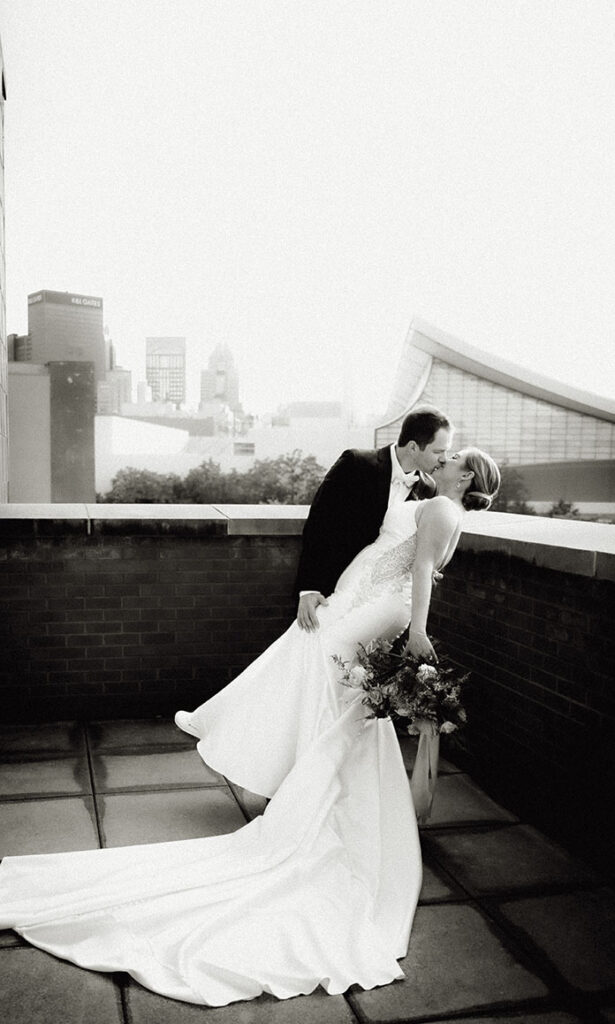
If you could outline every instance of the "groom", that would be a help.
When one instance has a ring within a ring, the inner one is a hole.
[[[429,474],[445,463],[452,440],[453,428],[445,415],[434,407],[424,405],[415,408],[404,418],[397,443],[377,450],[346,449],[327,473],[314,498],[303,532],[303,543],[297,577],[297,589],[300,593],[297,617],[299,627],[309,632],[318,628],[316,609],[334,589],[340,575],[360,550],[375,540],[388,507],[399,501],[433,497],[435,485]]]

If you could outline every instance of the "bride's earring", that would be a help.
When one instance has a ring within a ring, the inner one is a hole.
[[[459,490],[461,485],[461,483],[459,480],[456,485],[456,489]]]

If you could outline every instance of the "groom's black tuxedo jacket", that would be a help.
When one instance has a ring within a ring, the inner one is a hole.
[[[387,508],[392,470],[390,446],[376,450],[346,449],[327,473],[314,498],[303,532],[303,543],[296,583],[296,591],[309,590],[318,591],[326,596],[333,591],[340,575],[360,550],[376,539]],[[432,497],[436,488],[430,477],[419,473],[419,479],[409,494],[408,500]]]

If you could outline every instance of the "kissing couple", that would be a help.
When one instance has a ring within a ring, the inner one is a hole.
[[[360,692],[344,686],[334,657],[356,664],[358,646],[376,639],[393,640],[409,627],[406,649],[421,660],[436,658],[426,630],[433,582],[454,554],[467,510],[488,509],[501,480],[495,461],[475,447],[451,453],[453,428],[441,411],[423,405],[406,415],[397,443],[376,451],[346,450],[327,473],[315,497],[305,525],[297,580],[298,616],[285,633],[224,689],[192,712],[178,711],[176,725],[196,738],[202,760],[233,783],[269,800],[263,813],[232,834],[183,841],[53,855],[5,858],[0,868],[0,927],[15,929],[31,943],[85,967],[103,971],[126,971],[144,986],[171,998],[215,1007],[266,993],[282,999],[311,992],[320,985],[330,994],[339,994],[355,983],[367,990],[405,976],[398,961],[406,955],[422,880],[420,844],[415,809],[395,729],[390,718],[367,718]]]

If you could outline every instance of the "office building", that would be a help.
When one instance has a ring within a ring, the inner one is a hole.
[[[28,295],[28,339],[15,354],[16,361],[26,361],[42,365],[52,362],[93,362],[96,382],[104,380],[107,368],[107,350],[103,326],[103,298],[66,292],[44,290]]]
[[[116,366],[106,372],[104,380],[97,384],[97,412],[101,415],[121,415],[123,406],[132,402],[132,376],[131,371]]]
[[[239,378],[231,350],[226,344],[219,344],[214,349],[208,361],[208,368],[201,373],[201,382],[200,403],[201,407],[208,407],[211,403],[228,406],[232,412],[238,412],[241,408],[239,400]]]
[[[9,451],[10,501],[16,502],[95,502],[94,428],[95,415],[95,377],[93,364],[88,362],[50,362],[44,365],[23,361],[9,363],[9,396],[10,438]]]
[[[186,393],[186,342],[184,337],[151,337],[146,339],[146,380],[152,391],[152,401],[157,402],[171,402],[177,407],[185,403]]]

